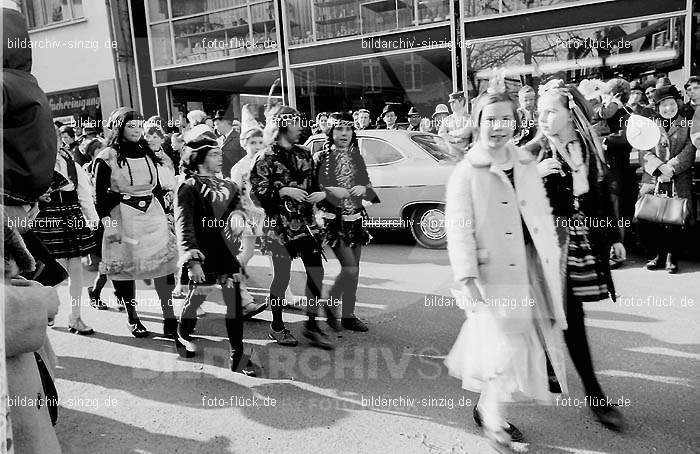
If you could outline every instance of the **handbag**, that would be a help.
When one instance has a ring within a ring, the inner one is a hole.
[[[658,179],[653,194],[645,194],[640,197],[635,206],[634,220],[639,221],[644,221],[668,225],[676,225],[683,226],[688,222],[690,215],[690,208],[688,199],[677,196],[675,188],[675,182],[671,181],[671,197],[667,194],[659,194],[659,183]]]

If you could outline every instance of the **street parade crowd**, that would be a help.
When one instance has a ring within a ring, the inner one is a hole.
[[[4,233],[5,351],[9,396],[41,394],[49,405],[42,407],[13,407],[7,418],[16,452],[61,452],[51,425],[57,421],[54,355],[45,328],[53,325],[60,304],[54,287],[68,280],[70,333],[94,335],[83,309],[87,304],[100,311],[108,308],[101,298],[110,280],[120,309],[125,312],[125,330],[138,339],[150,336],[139,316],[135,282],[143,280],[154,287],[162,312],[162,333],[173,340],[174,352],[187,359],[198,355],[194,332],[201,306],[214,289],[220,289],[226,308],[225,320],[232,372],[255,376],[259,369],[244,353],[244,321],[268,309],[272,315],[268,336],[280,346],[298,346],[298,339],[285,325],[283,309],[293,297],[289,291],[292,260],[300,258],[306,271],[305,320],[301,335],[312,347],[334,349],[327,330],[367,332],[370,327],[355,314],[362,249],[372,240],[366,225],[366,204],[381,202],[373,189],[355,131],[372,127],[433,132],[444,138],[458,162],[446,189],[447,251],[457,284],[454,297],[464,302],[467,317],[445,362],[450,374],[460,380],[463,388],[481,394],[472,416],[496,449],[506,452],[525,437],[506,417],[506,403],[517,401],[551,403],[553,394],[566,394],[565,345],[584,386],[589,408],[606,428],[623,431],[625,418],[610,402],[596,377],[584,322],[583,303],[616,297],[610,269],[624,263],[626,230],[619,218],[631,218],[636,198],[659,189],[692,199],[691,172],[700,138],[700,77],[691,77],[685,85],[689,103],[668,79],[639,81],[587,79],[577,86],[555,75],[535,88],[524,84],[513,100],[503,79],[496,76],[470,106],[464,92],[455,92],[427,118],[411,107],[407,126],[399,125],[395,107],[388,103],[373,127],[368,109],[318,114],[312,127],[306,129],[299,111],[268,98],[264,118],[256,118],[254,107],[245,105],[238,116],[230,110],[188,112],[186,126],[172,127],[165,119],[122,106],[110,113],[102,128],[54,124],[45,94],[30,74],[31,56],[21,50],[5,51],[3,93],[5,99],[3,209]],[[654,253],[646,268],[677,273],[682,226],[648,224],[641,241]],[[641,183],[628,163],[632,147],[625,138],[626,122],[632,114],[648,117],[659,124],[661,139],[655,147],[640,152]],[[269,257],[273,277],[266,301],[257,303],[246,287],[247,267],[257,248]],[[332,286],[323,291],[325,249],[332,251],[342,267]],[[300,143],[313,132],[326,135],[322,149],[314,154]],[[533,305],[498,305],[499,299],[527,298]],[[98,271],[95,281],[86,286],[85,262]],[[172,297],[185,297],[181,312],[175,314]],[[598,225],[587,220],[613,220]]]

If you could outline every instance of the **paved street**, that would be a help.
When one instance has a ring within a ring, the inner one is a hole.
[[[300,338],[300,346],[292,349],[275,346],[267,338],[269,311],[245,325],[246,348],[263,368],[263,378],[251,378],[229,372],[222,304],[206,302],[207,316],[197,324],[201,354],[192,360],[179,359],[170,341],[156,335],[144,340],[134,339],[127,331],[125,313],[85,308],[83,319],[98,331],[91,339],[67,333],[66,326],[69,309],[65,304],[50,335],[59,359],[57,386],[62,403],[57,431],[64,453],[399,453],[493,453],[472,422],[471,411],[476,395],[461,390],[459,381],[448,376],[442,363],[465,317],[461,309],[443,304],[451,286],[451,272],[445,251],[423,250],[401,235],[383,235],[363,253],[357,314],[369,322],[370,333],[339,333],[333,353],[307,347],[301,337],[301,312],[289,309],[284,316],[291,331]],[[615,273],[620,301],[587,304],[586,311],[595,364],[605,391],[615,400],[621,399],[630,428],[623,436],[604,430],[575,399],[584,397],[581,386],[570,360],[567,364],[572,403],[546,407],[523,405],[510,407],[509,418],[523,431],[533,453],[690,453],[698,450],[697,416],[700,412],[698,393],[700,265],[681,262],[682,273],[674,276],[642,269],[643,262],[637,258]],[[161,333],[160,312],[153,288],[139,282],[142,320],[154,333]],[[267,257],[256,256],[251,264],[251,288],[261,299],[270,280]],[[303,294],[301,263],[294,263],[293,293]],[[330,283],[340,268],[330,253],[325,282]],[[115,304],[110,286],[102,293],[108,303]],[[60,289],[64,301],[68,294],[65,286]]]

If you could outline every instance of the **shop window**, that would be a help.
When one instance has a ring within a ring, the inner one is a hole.
[[[363,73],[362,71],[363,79],[363,84],[366,93],[376,93],[380,91],[381,87],[381,66],[377,60],[370,60],[362,63]]]
[[[34,29],[77,19],[83,17],[83,11],[82,0],[23,0],[20,5],[22,12],[27,19],[28,30]]]
[[[357,0],[314,0],[316,33],[317,33],[317,39],[329,39],[358,34],[359,30],[359,20],[360,2]]]
[[[186,16],[214,11],[231,7],[246,5],[246,0],[171,0],[173,17],[179,17]]]
[[[299,76],[300,96],[311,96],[315,95],[315,70],[316,69],[312,68],[305,69],[299,70]]]
[[[175,38],[175,50],[177,62],[202,61],[246,54],[256,49],[251,37],[251,21],[248,7],[242,7],[187,19],[173,21],[173,27]],[[257,30],[264,30],[264,27],[258,27]],[[262,25],[258,21],[258,26]]]
[[[417,24],[422,24],[450,20],[449,0],[421,0],[417,2],[418,13],[417,16]]]
[[[168,0],[148,0],[148,4],[149,18],[150,22],[155,22],[168,19],[169,18],[168,11]]]
[[[274,3],[272,1],[251,5],[251,19],[253,34],[253,44],[258,49],[272,49],[276,47],[276,33],[275,8]]]
[[[545,34],[483,42],[467,49],[467,69],[468,83],[471,88],[470,96],[475,96],[485,89],[488,78],[493,76],[495,68],[506,68],[506,77],[518,87],[523,81],[535,86],[542,76],[556,73],[565,75],[567,81],[576,83],[595,72],[599,72],[606,78],[618,76],[633,80],[646,73],[667,72],[683,68],[683,21],[680,17],[651,21],[622,23],[567,32]]]
[[[477,17],[501,14],[515,13],[521,11],[533,9],[545,9],[548,7],[554,7],[561,4],[582,2],[586,0],[465,0],[464,5],[465,10],[464,13],[465,17]]]
[[[418,91],[422,89],[422,65],[416,54],[410,54],[409,60],[404,63],[405,83],[405,91]]]
[[[163,66],[173,64],[172,46],[172,42],[169,23],[164,23],[160,24],[151,25],[151,44],[154,67]]]
[[[367,166],[391,164],[399,161],[404,158],[403,154],[390,144],[381,140],[370,138],[361,138],[359,141],[359,145],[366,164]]]
[[[286,0],[286,10],[290,34],[290,45],[313,42],[315,38],[313,37],[314,24],[313,26],[312,13],[313,3],[308,0]]]

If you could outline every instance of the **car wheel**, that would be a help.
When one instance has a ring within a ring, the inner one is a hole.
[[[446,247],[445,216],[444,209],[444,205],[428,205],[424,206],[420,206],[413,210],[410,216],[410,229],[413,236],[417,243],[423,247],[431,249],[440,249]]]

